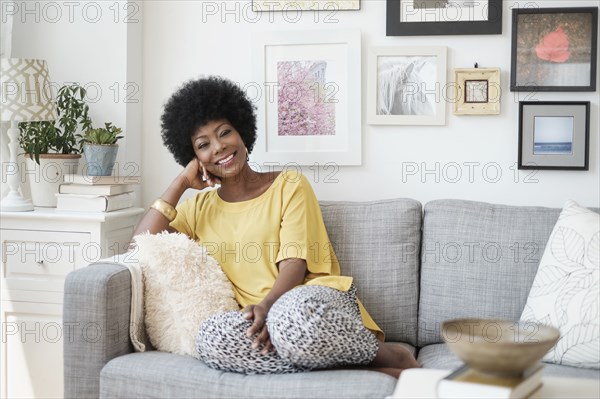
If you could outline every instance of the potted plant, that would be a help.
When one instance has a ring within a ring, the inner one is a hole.
[[[82,145],[84,155],[87,165],[87,169],[85,174],[92,176],[111,176],[118,150],[118,146],[117,141],[124,137],[119,135],[122,131],[122,129],[112,125],[112,123],[105,123],[105,128],[92,128],[86,131],[84,135],[79,137]]]
[[[85,101],[86,93],[85,89],[77,84],[61,86],[57,94],[56,102],[58,118],[53,121],[19,123],[20,133],[19,144],[27,157],[27,169],[35,172],[34,176],[30,178],[32,201],[35,206],[50,207],[56,207],[56,199],[55,195],[58,191],[58,186],[62,183],[64,174],[77,173],[80,157],[80,147],[77,136],[79,130],[86,131],[93,125],[89,114],[89,107]]]

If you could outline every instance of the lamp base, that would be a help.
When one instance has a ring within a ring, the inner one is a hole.
[[[23,198],[18,192],[10,191],[7,196],[0,201],[0,211],[5,212],[14,212],[33,211],[34,209],[33,205],[30,200]]]

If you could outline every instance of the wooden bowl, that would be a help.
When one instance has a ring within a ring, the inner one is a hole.
[[[519,374],[542,358],[555,344],[560,336],[558,329],[550,326],[529,322],[525,323],[505,320],[483,319],[456,319],[445,321],[442,325],[442,336],[451,351],[472,368],[485,373],[504,374]]]

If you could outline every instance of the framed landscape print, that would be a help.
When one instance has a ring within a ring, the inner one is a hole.
[[[252,8],[254,12],[277,11],[333,11],[356,10],[360,10],[360,0],[252,0]]]
[[[513,9],[512,22],[511,91],[596,91],[598,7],[587,7],[585,8],[537,8]]]
[[[367,110],[368,123],[375,125],[445,125],[446,92],[446,60],[447,48],[442,46],[420,47],[377,47],[371,48],[369,58]]]
[[[341,165],[361,165],[361,39],[359,30],[339,30],[317,31],[262,32],[254,35],[253,64],[255,68],[255,83],[259,92],[257,100],[259,131],[265,131],[258,136],[252,156],[254,162],[276,162],[282,164],[293,162],[302,165],[334,163]]]
[[[535,101],[535,102],[519,102],[519,142],[518,165],[520,169],[589,170],[589,122],[590,102],[559,102]]]
[[[386,0],[387,4],[386,15],[386,36],[427,35],[465,35],[488,34],[502,34],[502,0]]]
[[[500,114],[501,89],[500,84],[500,68],[459,68],[454,70],[454,80],[452,83],[454,87],[454,97],[449,99],[453,104],[453,113],[456,115],[483,115]]]

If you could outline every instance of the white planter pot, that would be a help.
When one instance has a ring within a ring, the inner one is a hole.
[[[29,181],[33,205],[37,207],[56,207],[57,201],[55,193],[58,193],[59,186],[63,181],[64,174],[73,174],[77,173],[81,154],[40,154],[40,164],[38,164],[27,156],[27,173],[29,177]]]

